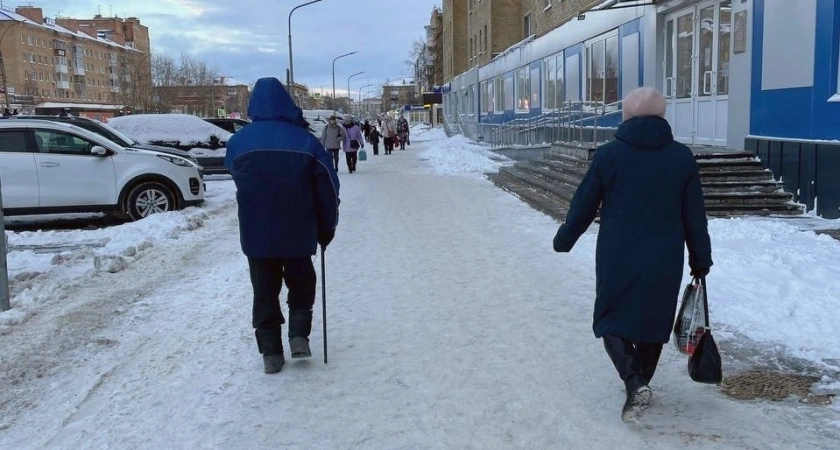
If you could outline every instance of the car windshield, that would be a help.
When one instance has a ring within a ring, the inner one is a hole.
[[[117,137],[121,141],[117,142],[117,143],[123,146],[141,145],[139,142],[103,122],[97,120],[95,121],[104,128],[108,130],[108,132]]]

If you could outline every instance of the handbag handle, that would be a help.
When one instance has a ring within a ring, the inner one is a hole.
[[[695,277],[695,281],[702,285],[703,291],[704,316],[707,330],[711,330],[711,326],[709,316],[709,310],[708,303],[707,290],[705,276],[700,277]]]

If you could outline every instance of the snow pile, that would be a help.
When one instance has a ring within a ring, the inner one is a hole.
[[[12,301],[12,310],[0,314],[0,335],[4,333],[4,328],[21,322],[44,303],[60,297],[65,287],[74,285],[99,272],[120,272],[144,256],[147,250],[169,240],[178,240],[182,233],[202,227],[208,218],[235,205],[235,192],[209,183],[205,206],[188,208],[184,210],[152,215],[142,220],[109,227],[89,230],[6,232],[8,247],[7,261]],[[7,220],[15,223],[44,220],[40,215]],[[78,214],[61,216],[71,218],[85,216]],[[179,271],[185,268],[172,268]]]
[[[826,235],[818,235],[811,231],[803,231],[782,219],[739,218],[711,220],[709,224],[714,262],[708,281],[711,319],[713,323],[723,323],[723,330],[737,331],[753,340],[786,347],[792,355],[814,361],[833,360],[833,366],[840,370],[840,307],[840,275],[840,242]]]
[[[437,174],[443,175],[454,174],[472,174],[481,175],[485,173],[498,171],[499,167],[510,164],[510,160],[489,150],[488,147],[477,144],[462,135],[457,135],[447,139],[442,127],[433,128],[415,127],[418,131],[411,134],[411,142],[435,141],[421,155]]]
[[[166,141],[171,142],[177,141],[184,145],[210,144],[211,136],[216,136],[221,142],[227,142],[232,134],[225,130],[194,116],[185,114],[140,114],[116,117],[109,119],[107,124],[137,141],[146,144],[154,142]]]

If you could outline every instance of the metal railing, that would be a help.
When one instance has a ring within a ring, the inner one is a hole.
[[[595,101],[568,101],[559,108],[536,116],[516,119],[501,124],[481,123],[475,120],[475,115],[457,113],[455,118],[445,117],[460,133],[473,140],[488,142],[492,147],[524,146],[565,142],[596,146],[600,143],[611,140],[618,125],[621,121],[622,101],[607,104]]]

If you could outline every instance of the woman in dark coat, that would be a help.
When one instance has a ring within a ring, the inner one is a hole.
[[[596,254],[596,296],[593,319],[593,330],[596,337],[603,338],[605,348],[626,386],[627,398],[622,414],[623,421],[635,421],[648,406],[652,394],[648,385],[654,373],[663,344],[668,342],[673,325],[683,272],[685,245],[689,251],[689,265],[693,275],[705,276],[712,264],[710,241],[698,166],[690,148],[674,141],[670,126],[664,118],[667,101],[653,88],[640,88],[631,92],[623,102],[623,122],[617,130],[614,141],[599,147],[586,174],[574,196],[564,224],[560,227],[553,241],[555,252],[568,252],[593,221],[600,207],[600,225]]]

